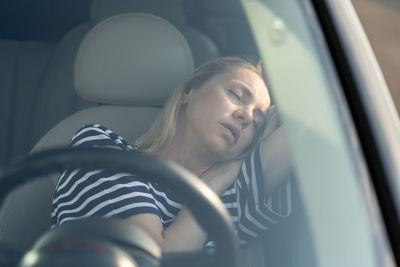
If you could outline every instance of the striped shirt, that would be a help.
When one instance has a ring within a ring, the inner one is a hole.
[[[161,187],[157,184],[148,182],[142,177],[138,177],[133,174],[112,172],[102,169],[93,170],[89,172],[76,169],[62,172],[58,180],[54,197],[51,216],[52,228],[68,221],[93,216],[126,218],[138,214],[149,213],[156,214],[160,219],[165,230],[173,221],[184,204],[174,193]],[[291,184],[290,179],[286,179],[280,186],[269,195],[264,192],[263,175],[261,167],[260,144],[245,160],[241,167],[238,177],[232,185],[220,195],[221,199],[228,210],[236,226],[240,242],[245,243],[277,223],[282,219],[290,215],[291,211]],[[105,127],[97,124],[83,126],[73,137],[70,146],[108,147],[128,151],[135,149],[121,137]]]

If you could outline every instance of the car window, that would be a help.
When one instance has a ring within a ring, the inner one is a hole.
[[[393,0],[382,0],[378,1],[374,0],[351,0],[359,17],[379,63],[397,108],[398,111],[400,107],[400,78],[398,74],[400,67],[400,30],[399,26],[400,22],[400,2]]]
[[[242,249],[241,266],[333,267],[342,266],[395,266],[378,203],[353,118],[326,41],[310,1],[304,0],[271,1],[263,0],[226,0],[222,1],[204,0],[181,0],[186,18],[185,25],[178,28],[192,38],[191,49],[201,51],[205,47],[211,50],[213,56],[228,56],[235,55],[262,60],[268,85],[284,127],[293,163],[293,172],[291,188],[291,215],[273,228],[267,230],[263,236]],[[72,69],[74,53],[69,54],[62,50],[70,45],[70,30],[75,31],[83,25],[92,27],[96,22],[89,13],[91,0],[79,1],[59,0],[57,5],[47,0],[33,8],[21,0],[19,5],[23,11],[17,10],[17,1],[9,1],[1,11],[0,18],[4,23],[0,25],[4,70],[2,97],[2,114],[3,124],[0,148],[0,164],[4,165],[12,159],[27,154],[38,141],[32,137],[31,128],[45,120],[35,110],[42,89],[55,89],[46,84],[46,79],[59,81],[56,87],[66,86],[50,97],[58,97],[62,100],[52,100],[53,110],[48,102],[43,107],[48,114],[61,110],[61,102],[69,108],[54,124],[86,106],[66,101],[62,93],[73,92],[72,79]],[[371,7],[372,0],[353,0],[379,60],[383,58],[399,63],[399,54],[388,53],[384,46],[375,46],[387,31],[370,29],[361,9],[365,6]],[[399,107],[400,100],[397,96],[398,76],[398,65],[387,65],[381,60],[382,68]],[[398,13],[398,9],[388,8],[397,5],[393,0],[383,0],[385,10],[390,9],[390,14]],[[57,65],[52,60],[58,56],[70,63]],[[23,71],[31,73],[35,82],[26,78]],[[398,36],[396,27],[390,37]],[[51,11],[46,11],[45,6],[52,6]]]
[[[291,151],[300,199],[304,205],[304,215],[311,233],[299,245],[312,246],[314,250],[304,262],[313,262],[318,266],[386,266],[382,263],[392,260],[387,255],[387,241],[385,237],[379,212],[375,209],[376,199],[372,192],[365,161],[361,152],[347,104],[325,41],[312,8],[307,1],[258,1],[242,0],[243,5],[267,72],[268,81],[283,121]],[[296,248],[287,248],[280,251],[276,261],[292,254],[296,255]],[[298,262],[296,266],[306,266]],[[285,236],[289,239],[295,236]]]

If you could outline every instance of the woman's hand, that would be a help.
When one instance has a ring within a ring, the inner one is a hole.
[[[219,195],[231,185],[235,180],[238,176],[239,171],[243,161],[242,159],[238,160],[234,160],[223,162],[217,163],[212,166],[203,173],[200,177],[205,183]]]
[[[201,249],[203,247],[207,237],[206,234],[193,217],[190,211],[185,206],[179,213],[172,224],[168,228],[164,229],[158,216],[154,214],[140,214],[134,215],[128,218],[128,221],[137,225],[148,232],[159,244],[164,252],[188,251]],[[237,177],[243,160],[235,160],[231,161],[215,164],[204,172],[200,177],[218,196],[231,185]]]

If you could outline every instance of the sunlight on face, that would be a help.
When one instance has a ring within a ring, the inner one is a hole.
[[[198,88],[194,88],[184,95],[183,101],[184,109],[184,130],[187,140],[191,140],[196,149],[200,150],[204,150],[214,156],[225,159],[238,156],[252,141],[256,133],[264,123],[265,117],[265,113],[270,104],[270,98],[264,81],[254,72],[248,69],[242,68],[232,71],[223,73],[214,77]]]

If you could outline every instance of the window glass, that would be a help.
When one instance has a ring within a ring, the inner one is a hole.
[[[316,266],[382,266],[385,257],[387,241],[384,237],[379,213],[375,207],[376,200],[371,190],[365,165],[348,111],[336,74],[311,6],[307,1],[267,1],[241,0],[267,73],[269,85],[283,121],[291,151],[300,200],[303,204],[302,216],[307,223],[310,233],[303,242],[303,246],[312,246],[313,250],[309,255],[313,259],[307,259],[291,266],[307,266],[306,262],[314,262]],[[278,254],[276,264],[285,258],[294,256],[301,247],[302,243],[298,242],[296,247],[283,247]],[[290,245],[290,239],[297,239],[292,231],[291,235],[282,235]],[[297,227],[295,221],[290,227]],[[299,219],[294,216],[291,220]]]
[[[400,68],[400,1],[394,0],[351,0],[360,19],[369,40],[376,56],[391,93],[398,111],[400,107],[400,76],[398,75]]]

